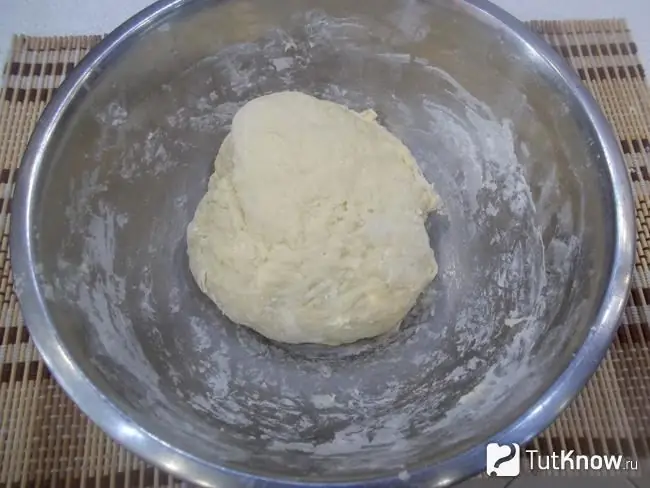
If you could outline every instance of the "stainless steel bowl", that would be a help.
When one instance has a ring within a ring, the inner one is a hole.
[[[486,1],[384,0],[353,2],[345,0],[163,0],[134,17],[107,37],[65,81],[40,120],[25,155],[14,201],[11,246],[15,285],[32,335],[55,377],[90,418],[129,449],[178,476],[208,487],[302,484],[361,486],[446,485],[483,469],[486,441],[526,442],[551,422],[586,382],[607,350],[626,299],[633,261],[634,223],[630,186],[616,140],[593,100],[552,50],[511,17]],[[304,91],[360,109],[375,108],[384,124],[406,142],[441,196],[445,207],[426,224],[442,270],[396,334],[346,347],[287,346],[270,342],[228,321],[197,288],[188,271],[184,231],[205,188],[212,162],[237,107],[257,95],[287,89]]]

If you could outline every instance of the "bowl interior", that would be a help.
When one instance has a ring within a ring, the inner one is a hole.
[[[125,415],[154,436],[206,463],[281,479],[335,481],[374,478],[440,462],[495,435],[530,407],[560,374],[583,341],[599,307],[610,272],[613,234],[612,194],[601,149],[581,109],[546,62],[497,21],[460,2],[305,0],[194,2],[148,26],[102,63],[64,114],[37,180],[38,196],[30,218],[40,287],[59,338],[72,361]],[[343,347],[289,346],[273,343],[225,318],[197,288],[188,270],[185,230],[206,187],[214,158],[237,109],[253,97],[280,90],[299,90],[358,109],[374,108],[384,125],[406,142],[445,206],[426,223],[441,270],[396,334]]]

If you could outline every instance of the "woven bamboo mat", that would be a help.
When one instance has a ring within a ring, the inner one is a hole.
[[[21,317],[12,285],[8,246],[11,198],[19,160],[38,116],[63,78],[100,38],[100,36],[35,38],[15,37],[11,58],[5,66],[0,92],[0,270],[0,487],[62,487],[173,486],[181,483],[136,457],[114,443],[83,415],[55,382],[41,360]],[[529,24],[566,58],[598,100],[616,130],[635,191],[638,230],[636,267],[632,291],[618,335],[598,371],[587,386],[557,421],[533,442],[531,447],[545,454],[573,448],[579,454],[622,454],[644,462],[650,460],[650,186],[650,95],[635,44],[625,23],[619,20],[564,22],[537,21]]]

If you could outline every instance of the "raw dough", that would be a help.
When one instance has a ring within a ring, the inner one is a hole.
[[[282,92],[255,98],[240,109],[234,117],[231,132],[225,139],[216,158],[214,172],[187,232],[190,268],[199,286],[232,321],[252,328],[268,338],[289,343],[315,343],[338,345],[376,336],[396,328],[426,286],[437,274],[437,266],[424,225],[427,214],[436,207],[437,197],[422,175],[410,151],[394,136],[376,122],[372,110],[359,114],[333,102],[323,101],[298,92]]]

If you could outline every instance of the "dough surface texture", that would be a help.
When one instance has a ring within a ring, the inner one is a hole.
[[[313,343],[341,345],[394,330],[438,271],[424,224],[428,214],[436,207],[438,198],[403,143],[375,121],[375,112],[356,113],[341,105],[297,92],[281,92],[251,100],[234,115],[231,132],[224,140],[216,158],[206,194],[200,202],[187,232],[190,269],[200,288],[233,322],[250,327],[270,339],[288,343]]]

